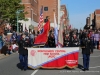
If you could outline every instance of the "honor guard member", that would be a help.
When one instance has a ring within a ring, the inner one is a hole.
[[[25,40],[26,46],[29,47],[31,42],[29,41],[29,37],[26,37]]]
[[[22,34],[22,37],[18,44],[19,44],[19,58],[22,69],[21,67],[21,70],[25,69],[23,70],[27,70],[27,65],[28,67],[27,63],[28,65],[28,51],[26,47],[27,47],[27,43],[25,39],[26,35]]]
[[[73,39],[73,31],[70,31],[70,36],[69,34],[70,38],[70,47],[74,46],[73,45],[73,41],[72,43]]]
[[[55,42],[55,38],[53,34],[54,33],[51,33],[48,38],[48,46],[54,48],[52,47],[56,47]]]
[[[70,45],[70,39],[69,34],[65,34],[67,35],[64,37],[64,47],[69,47]]]
[[[73,36],[73,40],[72,41],[73,43],[73,47],[78,47],[79,45],[79,40],[77,36],[76,35],[75,33]]]
[[[83,71],[89,70],[89,66],[90,54],[93,53],[93,45],[91,41],[86,34],[86,37],[82,39],[82,46],[81,44],[82,49],[83,59],[83,67],[84,67]]]

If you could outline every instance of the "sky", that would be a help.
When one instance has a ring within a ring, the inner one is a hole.
[[[75,28],[81,29],[80,28],[82,29],[85,25],[86,23],[86,19],[89,15],[89,14],[93,13],[96,9],[100,9],[100,0],[61,0],[61,6],[62,4],[66,5],[67,9],[69,13],[70,24]]]

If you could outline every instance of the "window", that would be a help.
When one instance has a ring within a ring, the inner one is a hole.
[[[48,11],[48,7],[44,7],[44,11]]]

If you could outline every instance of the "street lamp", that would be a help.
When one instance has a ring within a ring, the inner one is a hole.
[[[17,13],[16,17],[17,15],[17,32],[19,32],[18,27],[18,21],[19,11],[17,9],[16,15]]]
[[[23,11],[24,10],[18,10],[16,11],[17,21],[17,31],[19,34],[19,30],[18,21],[19,13]]]

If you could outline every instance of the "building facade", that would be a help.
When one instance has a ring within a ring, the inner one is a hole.
[[[90,17],[87,17],[86,20],[86,25],[89,26],[90,26]]]
[[[25,7],[24,11],[28,13],[25,15],[26,20],[27,18],[28,20],[29,21],[24,21],[22,20],[18,22],[22,23],[23,27],[23,32],[25,29],[25,25],[29,31],[29,26],[31,25],[35,27],[37,26],[38,22],[38,0],[22,0],[21,3],[21,5],[22,3]]]
[[[45,20],[46,16],[49,16],[50,17],[50,21],[51,25],[50,23],[51,27],[54,27],[54,12],[55,12],[57,24],[59,20],[58,21],[60,14],[58,14],[60,10],[60,9],[57,8],[60,6],[59,2],[60,4],[60,0],[38,0],[38,11],[40,15],[40,10],[43,5],[43,16]]]
[[[29,13],[25,15],[25,19],[26,18],[29,20],[27,21],[22,21],[24,20],[18,21],[23,24],[23,30],[25,30],[25,25],[27,28],[28,30],[30,25],[34,26],[34,30],[37,30],[37,27],[39,22],[40,10],[43,5],[43,17],[45,20],[46,16],[49,16],[50,18],[51,27],[54,27],[54,12],[55,12],[57,24],[60,25],[60,0],[22,0],[21,3],[22,4],[25,6],[25,10],[23,10]]]
[[[95,10],[94,14],[96,14],[94,16],[95,26],[97,29],[100,28],[100,9],[96,9],[98,10]]]
[[[91,13],[90,16],[90,25],[94,25],[94,13]]]
[[[61,10],[60,10],[63,15],[61,18],[64,20],[64,26],[70,25],[69,24],[69,15],[67,9],[65,5],[61,5]]]
[[[87,26],[90,26],[90,29],[92,26],[92,29],[100,29],[100,9],[98,9],[93,12],[95,13],[92,13],[89,15],[90,16],[86,18],[86,23],[85,28],[87,28]]]
[[[86,26],[85,24],[84,29],[90,29],[91,26],[90,21],[91,23],[90,18],[91,17],[87,17],[86,20]]]

